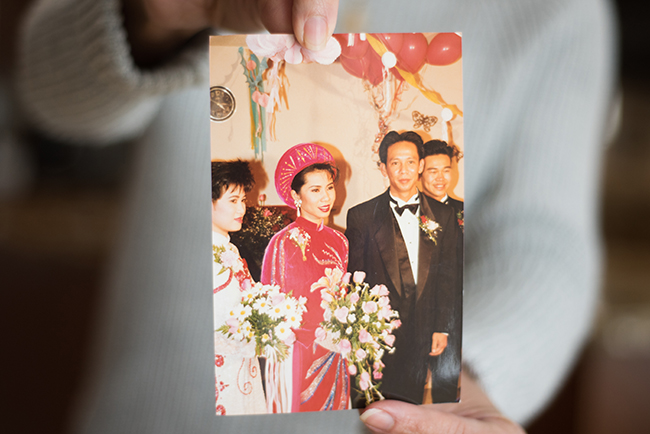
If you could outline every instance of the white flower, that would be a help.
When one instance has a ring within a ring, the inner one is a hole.
[[[356,321],[356,317],[354,313],[352,313],[348,315],[347,319],[349,323],[354,323]]]
[[[294,312],[290,312],[285,318],[288,325],[288,326],[294,328],[298,328],[300,325],[302,319],[301,315],[298,314]]]
[[[289,336],[290,336],[292,332],[289,326],[284,322],[282,322],[274,328],[274,333],[276,337],[283,341],[284,340]]]
[[[349,327],[345,330],[345,332],[348,336],[349,335],[351,334],[353,330],[351,326]]]
[[[253,287],[241,293],[242,298],[242,302],[250,302],[255,299],[255,298],[259,293],[259,289],[254,286]]]
[[[282,305],[277,305],[275,306],[270,306],[268,310],[268,313],[271,318],[275,320],[280,318],[284,316],[286,312],[284,310]]]
[[[366,323],[370,322],[370,318],[368,314],[367,314],[362,317],[362,321]]]
[[[252,310],[253,309],[249,306],[240,305],[235,311],[235,315],[238,320],[243,321],[251,314]]]
[[[272,307],[270,302],[265,298],[261,298],[261,299],[256,300],[252,307],[258,312],[263,313],[270,314],[271,307]]]

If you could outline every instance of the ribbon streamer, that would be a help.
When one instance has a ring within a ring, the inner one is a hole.
[[[455,105],[446,103],[439,93],[432,89],[428,89],[422,82],[422,80],[419,74],[415,75],[396,66],[395,67],[405,81],[418,89],[428,99],[444,108],[448,108],[456,115],[463,116],[463,112]],[[371,34],[367,34],[367,39],[373,49],[380,57],[389,50],[385,46],[383,43]]]

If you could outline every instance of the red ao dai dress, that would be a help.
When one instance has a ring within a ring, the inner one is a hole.
[[[267,413],[259,363],[255,353],[255,342],[248,343],[230,338],[220,332],[215,331],[215,368],[216,390],[216,415],[251,414]],[[241,258],[236,247],[229,242],[229,238],[213,232],[213,246],[226,248],[226,259],[223,263],[213,262],[213,284],[214,324],[215,330],[224,324],[230,312],[241,300],[241,293],[245,288],[250,287],[252,280],[245,261]]]
[[[325,269],[337,268],[343,272],[347,271],[348,255],[348,240],[343,234],[322,224],[318,225],[300,216],[297,220],[276,234],[267,247],[263,263],[261,279],[262,283],[279,285],[284,293],[292,292],[292,296],[297,298],[303,296],[307,298],[307,310],[303,315],[303,322],[300,329],[295,329],[296,340],[293,346],[293,350],[290,374],[291,386],[290,406],[283,403],[279,409],[277,405],[270,405],[270,410],[277,412],[295,412],[349,409],[350,389],[347,363],[339,353],[333,352],[315,343],[315,332],[323,318],[320,291],[310,292],[311,285],[325,275]]]

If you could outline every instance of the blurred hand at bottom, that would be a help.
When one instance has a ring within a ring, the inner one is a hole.
[[[461,402],[448,404],[413,405],[399,401],[387,400],[374,403],[364,409],[360,417],[366,426],[374,433],[408,434],[525,434],[523,428],[500,413],[480,387],[469,375],[463,373],[461,377]]]

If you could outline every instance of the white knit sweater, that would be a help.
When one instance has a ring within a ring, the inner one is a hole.
[[[366,28],[338,28],[342,31],[396,32],[401,31],[463,31],[466,180],[466,252],[463,356],[495,404],[508,416],[524,423],[542,409],[567,373],[589,331],[598,297],[600,254],[597,211],[603,136],[609,110],[614,66],[611,9],[601,0],[367,1]],[[189,48],[166,65],[151,71],[136,70],[130,58],[117,0],[42,0],[31,12],[23,36],[20,90],[31,121],[49,134],[74,142],[106,144],[140,135],[123,234],[106,295],[97,354],[89,387],[81,400],[77,428],[87,433],[302,432],[362,432],[356,411],[264,417],[215,418],[211,318],[210,212],[204,201],[209,195],[209,136],[206,44]]]

